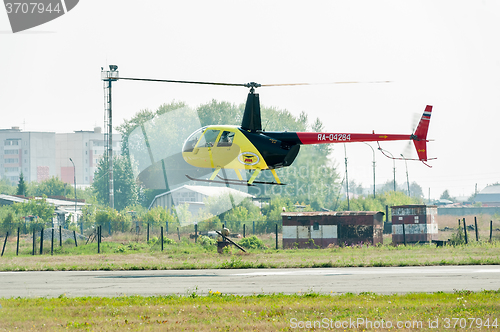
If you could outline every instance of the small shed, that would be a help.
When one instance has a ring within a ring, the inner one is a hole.
[[[415,205],[404,205],[400,206],[392,206],[392,243],[403,243],[406,237],[406,242],[414,243],[419,242],[427,242],[438,239],[438,224],[436,219],[437,213],[437,206]],[[403,226],[404,228],[404,237],[403,234]]]
[[[331,245],[347,245],[363,243],[369,243],[374,245],[383,242],[383,212],[361,211],[362,212],[347,211],[345,212],[294,212],[282,213],[283,237],[283,248],[314,248],[316,247],[325,248]]]

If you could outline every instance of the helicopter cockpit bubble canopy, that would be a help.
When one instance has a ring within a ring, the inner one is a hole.
[[[200,139],[202,137],[203,133],[207,127],[206,126],[201,128],[200,128],[191,134],[186,140],[183,146],[182,151],[183,152],[192,152]]]

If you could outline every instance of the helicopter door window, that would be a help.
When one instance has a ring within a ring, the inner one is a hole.
[[[215,130],[207,129],[204,133],[197,146],[198,147],[213,147],[218,136],[220,132],[220,130]]]
[[[227,147],[231,146],[234,138],[235,133],[233,132],[228,131],[224,131],[221,135],[220,139],[217,145],[219,147]]]

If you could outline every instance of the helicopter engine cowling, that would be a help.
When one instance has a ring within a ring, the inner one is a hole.
[[[253,144],[262,156],[270,169],[285,167],[291,165],[295,159],[299,151],[300,146],[295,144],[294,142],[285,142],[267,135],[265,132],[252,132],[241,130],[241,131]]]

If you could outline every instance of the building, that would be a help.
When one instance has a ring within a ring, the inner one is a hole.
[[[437,206],[415,205],[404,205],[402,206],[392,206],[392,243],[396,244],[406,242],[414,243],[419,242],[428,242],[434,240],[438,240],[438,224],[436,219],[437,213]]]
[[[282,213],[283,248],[315,248],[316,246],[320,248],[325,248],[332,245],[353,245],[368,243],[374,245],[383,242],[383,212],[360,211],[360,212],[347,211],[343,212],[292,212]]]
[[[17,126],[10,129],[0,129],[0,143],[3,148],[0,152],[2,156],[0,162],[0,176],[15,184],[19,181],[20,174],[23,173],[24,179],[27,182],[35,181],[40,182],[58,175],[55,164],[56,148],[55,132],[23,132]]]
[[[93,181],[95,171],[96,171],[100,161],[106,153],[105,148],[104,134],[101,131],[101,127],[97,127],[92,131],[76,131],[73,133],[61,133],[55,135],[56,143],[56,148],[55,163],[57,176],[64,182],[70,184],[74,183],[74,172],[76,168],[76,182],[78,187],[86,187],[91,185]],[[113,147],[114,155],[119,155],[121,152],[121,134],[113,134]],[[70,158],[74,161],[75,166],[74,168]]]
[[[488,186],[482,190],[476,195],[475,200],[476,202],[480,202],[481,203],[483,207],[500,207],[500,184],[494,184],[496,185],[492,185]]]
[[[94,172],[97,168],[99,161],[105,153],[105,136],[98,127],[91,131],[76,131],[72,133],[37,132],[22,132],[18,126],[10,129],[0,129],[0,143],[3,148],[0,152],[1,156],[0,163],[0,177],[7,179],[13,184],[17,184],[22,172],[26,182],[41,182],[52,177],[59,177],[64,183],[73,184],[76,169],[76,184],[80,187],[86,187],[92,184]],[[121,134],[113,134],[113,149],[116,155],[120,153],[121,145]],[[70,159],[70,158],[74,161],[74,167]]]
[[[150,209],[155,207],[160,206],[166,209],[170,209],[174,206],[186,204],[193,219],[196,221],[199,215],[205,207],[206,200],[210,198],[217,198],[227,194],[228,200],[223,200],[219,206],[217,207],[218,211],[211,211],[213,215],[222,213],[232,208],[234,203],[236,205],[246,198],[253,198],[252,195],[228,187],[206,186],[201,186],[185,185],[156,196],[153,200],[149,207]]]

